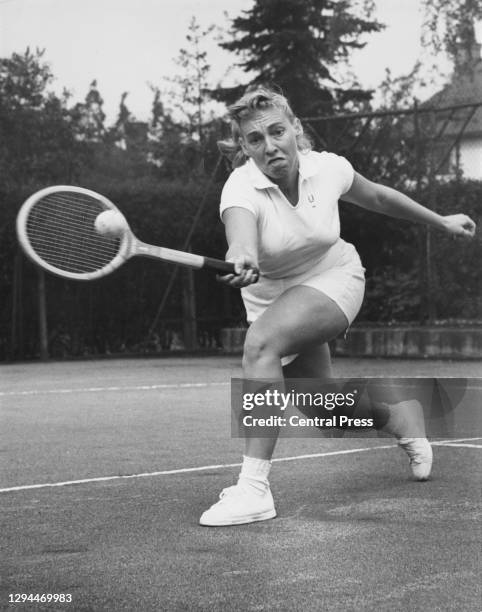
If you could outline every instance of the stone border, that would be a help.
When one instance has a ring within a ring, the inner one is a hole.
[[[482,327],[476,327],[458,328],[454,327],[353,327],[348,333],[346,339],[342,337],[338,338],[331,343],[332,355],[359,357],[397,357],[420,358],[461,359],[482,359]],[[221,333],[221,340],[224,352],[230,354],[238,354],[242,352],[246,328],[222,328]]]

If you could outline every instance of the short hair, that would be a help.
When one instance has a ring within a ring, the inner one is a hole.
[[[280,93],[266,87],[257,87],[253,89],[248,89],[244,95],[235,103],[228,107],[228,116],[230,120],[231,134],[231,139],[218,141],[218,146],[220,150],[231,161],[233,169],[246,163],[247,158],[241,148],[239,141],[241,134],[241,122],[249,117],[259,110],[274,108],[282,110],[292,124],[295,121],[296,117],[286,97]],[[310,141],[302,132],[297,138],[298,149],[301,151],[309,151],[313,147]]]

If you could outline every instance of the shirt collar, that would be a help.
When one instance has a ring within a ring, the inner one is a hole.
[[[248,175],[253,186],[257,189],[264,189],[272,187],[276,187],[276,184],[271,181],[258,167],[254,161],[250,158],[247,162]]]
[[[299,173],[302,180],[312,178],[318,171],[318,169],[314,159],[313,160],[314,156],[310,155],[310,152],[302,153],[298,152],[299,164]]]
[[[250,179],[253,186],[258,189],[264,189],[278,186],[273,182],[262,172],[251,158],[247,162],[247,168]],[[316,165],[309,155],[308,153],[302,153],[298,152],[299,166],[299,173],[302,180],[307,179],[315,175],[317,171]]]

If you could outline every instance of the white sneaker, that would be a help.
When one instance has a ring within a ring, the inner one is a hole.
[[[425,481],[429,478],[432,466],[433,456],[432,447],[426,438],[403,438],[398,441],[399,446],[405,450],[410,460],[410,465],[412,473],[415,479],[419,481]]]
[[[270,519],[276,516],[273,498],[269,487],[263,492],[256,490],[253,486],[238,484],[224,489],[220,495],[220,500],[203,513],[199,521],[200,525],[207,526],[223,526],[243,524]]]

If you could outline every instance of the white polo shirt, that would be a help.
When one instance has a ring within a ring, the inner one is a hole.
[[[340,238],[340,226],[338,204],[338,199],[350,189],[354,176],[354,169],[346,159],[332,153],[311,151],[299,154],[299,200],[295,207],[290,203],[276,184],[263,174],[251,159],[231,173],[223,188],[220,206],[220,215],[229,207],[241,207],[247,209],[256,217],[258,229],[258,260],[261,274],[268,278],[285,278],[304,273],[323,259]]]

